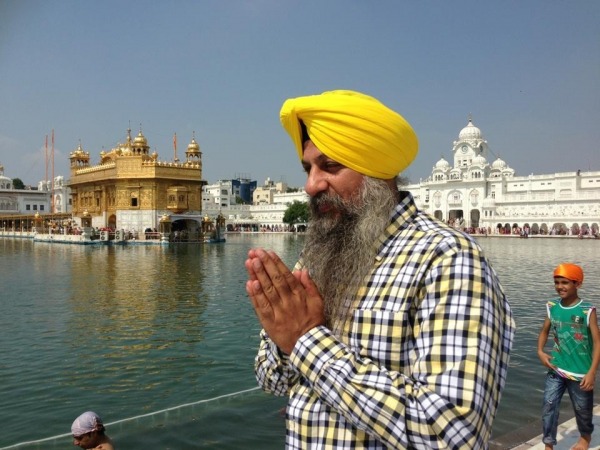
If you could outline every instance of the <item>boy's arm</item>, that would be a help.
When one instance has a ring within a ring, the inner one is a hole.
[[[589,319],[589,326],[593,344],[592,361],[590,368],[588,372],[581,381],[580,386],[583,390],[593,390],[596,372],[600,363],[600,331],[598,327],[596,310],[595,309],[591,311]]]
[[[550,330],[551,324],[550,318],[546,317],[543,325],[540,331],[538,338],[538,342],[537,353],[539,358],[543,365],[549,368],[554,369],[555,367],[551,363],[552,357],[543,350],[547,342]]]

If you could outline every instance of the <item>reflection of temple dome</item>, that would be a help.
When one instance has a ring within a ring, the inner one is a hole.
[[[479,128],[473,125],[472,121],[470,118],[467,126],[462,129],[459,134],[459,140],[476,140],[481,139],[481,132]]]
[[[434,169],[446,170],[451,167],[450,166],[450,165],[448,161],[447,161],[442,157],[435,165]]]

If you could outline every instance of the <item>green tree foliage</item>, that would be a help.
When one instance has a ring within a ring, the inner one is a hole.
[[[14,189],[25,189],[25,186],[23,182],[20,178],[15,178],[12,180]]]
[[[283,222],[289,225],[301,222],[307,222],[309,217],[308,204],[307,202],[301,202],[296,200],[290,205],[288,207],[284,214]]]

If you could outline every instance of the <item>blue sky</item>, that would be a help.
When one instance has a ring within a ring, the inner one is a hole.
[[[338,89],[355,89],[374,96],[403,115],[414,127],[420,139],[420,154],[405,173],[413,182],[428,176],[441,155],[451,161],[451,145],[471,114],[493,153],[506,161],[520,175],[600,169],[600,2],[596,0],[460,1],[250,0],[162,1],[0,0],[0,159],[6,175],[34,185],[45,176],[45,137],[55,130],[55,175],[69,176],[68,154],[81,143],[96,164],[100,153],[124,141],[129,125],[134,135],[141,129],[162,160],[173,159],[173,133],[178,135],[178,156],[182,156],[194,133],[203,153],[203,178],[210,182],[243,174],[262,183],[266,177],[300,187],[305,179],[291,142],[279,124],[279,109],[286,98]]]

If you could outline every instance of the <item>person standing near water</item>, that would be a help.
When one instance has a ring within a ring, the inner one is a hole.
[[[410,193],[398,191],[397,177],[415,158],[418,146],[416,134],[403,117],[372,97],[354,91],[332,91],[323,94],[287,100],[280,111],[281,122],[293,141],[307,177],[305,189],[309,196],[311,217],[301,258],[292,273],[272,250],[250,249],[245,265],[248,275],[246,290],[262,326],[260,347],[254,364],[258,382],[265,391],[288,396],[286,445],[288,449],[323,448],[381,449],[388,448],[449,449],[486,448],[505,380],[514,331],[512,313],[495,273],[475,240],[418,210]]]
[[[583,271],[579,265],[564,263],[554,269],[554,287],[560,298],[548,302],[546,306],[547,314],[538,338],[538,355],[543,365],[549,369],[546,376],[542,414],[543,440],[546,450],[552,450],[557,443],[557,433],[560,403],[565,390],[568,391],[573,407],[580,438],[572,450],[588,450],[593,430],[593,391],[596,373],[600,360],[600,334],[597,321],[596,308],[591,304],[580,299],[578,293],[584,278]],[[544,348],[552,331],[554,345],[551,355],[545,352]]]

